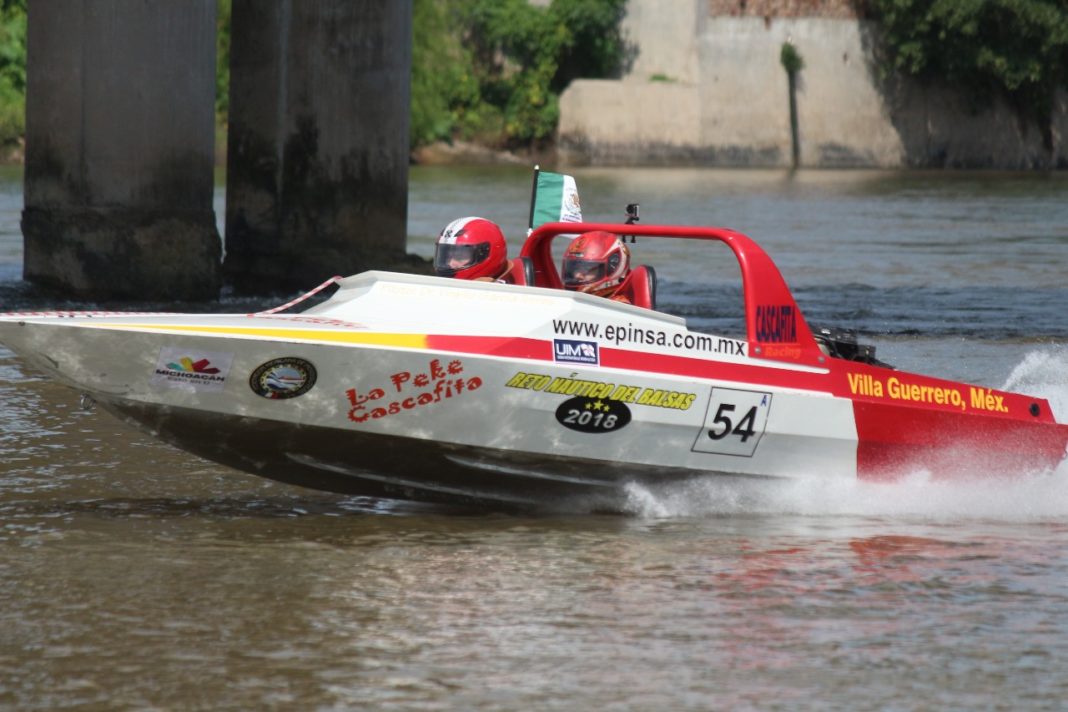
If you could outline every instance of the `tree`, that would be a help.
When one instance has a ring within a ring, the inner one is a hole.
[[[26,53],[26,43],[27,21],[25,0],[3,0],[0,4],[0,145],[13,145],[24,135],[25,125]]]
[[[880,25],[889,60],[888,70],[896,70],[925,79],[937,79],[960,88],[978,104],[994,93],[1003,95],[1021,111],[1037,120],[1047,133],[1047,145],[1051,145],[1049,127],[1054,91],[1065,84],[1068,77],[1068,4],[1061,0],[869,0],[874,17]]]
[[[626,0],[555,0],[547,7],[532,5],[526,0],[415,0],[412,93],[412,145],[449,137],[475,138],[485,143],[511,146],[532,144],[550,137],[558,122],[558,96],[572,79],[582,76],[600,77],[613,73],[619,65],[625,50],[619,27]]]

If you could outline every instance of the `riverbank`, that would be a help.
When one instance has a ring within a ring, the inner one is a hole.
[[[903,76],[883,76],[876,54],[875,26],[870,21],[841,12],[817,17],[804,7],[791,15],[776,4],[762,16],[760,3],[692,3],[665,13],[657,0],[630,0],[624,25],[637,59],[619,80],[576,80],[561,95],[558,140],[561,161],[571,165],[693,165],[727,167],[788,167],[792,165],[791,91],[796,109],[799,166],[807,168],[981,168],[1021,170],[1068,168],[1068,93],[1059,90],[1052,99],[1051,125],[1042,127],[1002,99],[992,98],[977,105],[951,85],[926,83]],[[804,60],[793,88],[781,63],[781,51],[788,42]]]
[[[535,149],[528,149],[511,151],[464,141],[443,142],[443,140],[411,149],[411,163],[415,165],[433,166],[440,165],[504,165],[531,166],[537,164],[555,165],[557,159],[557,151],[554,143],[550,143]]]
[[[23,165],[25,160],[25,137],[21,137],[15,142],[0,146],[0,165]]]

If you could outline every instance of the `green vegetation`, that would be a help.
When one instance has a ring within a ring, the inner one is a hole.
[[[25,0],[3,0],[0,4],[0,145],[7,149],[18,144],[24,134],[25,124],[26,48],[26,9]]]
[[[800,164],[800,151],[799,126],[797,104],[797,75],[804,67],[804,61],[795,45],[788,41],[782,44],[780,54],[780,61],[787,74],[788,80],[788,96],[792,146],[792,166],[796,169]]]
[[[619,66],[624,47],[619,28],[626,0],[555,0],[547,7],[532,5],[526,0],[414,0],[414,30],[411,131],[413,146],[436,140],[468,139],[499,146],[530,144],[550,137],[558,121],[558,94],[576,76],[607,76]],[[26,68],[26,0],[0,0],[0,145],[17,145],[24,133]],[[225,126],[228,114],[231,0],[218,0],[217,28],[216,116],[220,128]]]
[[[229,68],[231,25],[231,14],[232,0],[217,0],[217,27],[216,92],[216,122],[219,127],[227,125],[229,102]]]
[[[1063,0],[870,0],[870,5],[881,28],[888,55],[885,72],[899,71],[922,78],[944,81],[965,91],[978,105],[995,92],[1004,95],[1020,110],[1031,115],[1048,128],[1054,89],[1068,86],[1068,4]]]
[[[784,42],[781,47],[780,58],[781,64],[787,73],[791,75],[796,75],[804,66],[803,60],[795,45],[789,42]]]
[[[465,139],[500,147],[528,146],[550,139],[558,121],[558,95],[573,78],[611,76],[625,60],[625,45],[619,29],[627,0],[557,0],[533,5],[529,0],[413,0],[413,63],[411,109],[411,140],[413,147],[437,140]],[[1047,132],[1055,88],[1068,88],[1068,3],[1064,0],[863,0],[880,28],[886,52],[885,73],[897,72],[958,86],[979,105],[996,93],[1004,95],[1022,112],[1037,119]],[[26,69],[26,0],[0,0],[0,146],[17,146],[24,132]],[[218,0],[217,119],[224,127],[228,110],[231,0]],[[803,65],[793,46],[785,43],[780,57],[787,72],[796,74]],[[670,81],[669,77],[654,75],[649,81]]]
[[[558,95],[574,77],[607,77],[617,70],[624,56],[624,44],[619,28],[627,0],[554,0],[546,7],[531,4],[528,0],[414,0],[411,141],[414,146],[437,140],[466,139],[497,146],[529,145],[550,138],[558,122]]]

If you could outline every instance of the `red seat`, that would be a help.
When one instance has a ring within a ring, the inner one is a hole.
[[[641,265],[634,268],[612,296],[623,296],[633,305],[649,309],[655,309],[656,301],[656,278],[655,271],[651,266]]]
[[[509,270],[506,272],[502,279],[509,284],[522,285],[533,285],[535,277],[533,261],[528,257],[516,257],[511,263]]]

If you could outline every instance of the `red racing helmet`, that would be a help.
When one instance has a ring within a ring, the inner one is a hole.
[[[604,231],[592,231],[579,236],[572,241],[565,251],[562,266],[562,278],[565,289],[596,293],[618,286],[630,271],[630,251],[615,234]]]
[[[482,277],[495,278],[500,276],[507,268],[507,250],[504,235],[495,223],[479,217],[465,217],[453,221],[444,228],[437,239],[434,264],[436,273],[440,276],[471,280]]]

